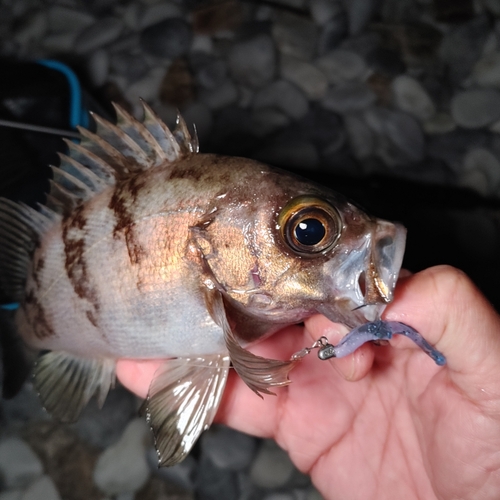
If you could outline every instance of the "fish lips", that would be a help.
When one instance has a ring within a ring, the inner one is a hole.
[[[318,306],[317,311],[332,321],[345,324],[348,328],[354,328],[362,324],[379,319],[384,309],[393,299],[394,290],[397,282],[404,255],[406,239],[406,229],[401,224],[378,220],[373,229],[362,237],[352,249],[348,242],[336,252],[335,258],[325,263],[325,276],[328,276],[333,293],[333,300],[325,302]]]

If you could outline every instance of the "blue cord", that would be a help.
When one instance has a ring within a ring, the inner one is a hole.
[[[12,303],[9,303],[0,305],[0,309],[11,311],[16,310],[19,308],[20,304],[16,302]]]
[[[86,128],[89,126],[89,120],[88,113],[82,108],[82,93],[79,81],[75,73],[65,64],[55,60],[38,60],[37,62],[42,65],[61,72],[67,78],[70,89],[70,125],[74,130],[78,124]]]

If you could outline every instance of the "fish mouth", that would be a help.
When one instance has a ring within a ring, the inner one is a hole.
[[[351,328],[379,319],[386,306],[393,300],[394,292],[404,256],[406,237],[406,229],[401,224],[378,220],[373,230],[366,236],[358,247],[344,253],[341,263],[331,263],[330,274],[335,292],[335,297],[332,302],[323,304],[318,308],[319,312],[331,320],[342,323]]]

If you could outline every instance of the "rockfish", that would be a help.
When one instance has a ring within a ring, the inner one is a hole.
[[[269,393],[271,387],[289,384],[288,373],[297,360],[279,361],[254,356],[245,347],[318,312],[353,329],[376,319],[391,300],[404,253],[405,233],[403,226],[371,217],[337,193],[293,175],[248,159],[198,153],[198,143],[180,116],[172,132],[146,104],[144,118],[141,122],[116,105],[117,126],[95,115],[96,133],[81,128],[82,143],[67,142],[68,154],[62,154],[60,167],[52,167],[53,177],[45,204],[36,209],[4,199],[0,203],[0,289],[3,295],[21,303],[15,315],[16,328],[26,344],[42,351],[34,369],[34,383],[46,410],[63,421],[73,421],[94,394],[102,404],[115,378],[115,363],[118,358],[165,359],[153,381],[145,405],[155,439],[161,465],[173,465],[187,454],[201,432],[211,424],[221,398],[230,364],[254,392]]]

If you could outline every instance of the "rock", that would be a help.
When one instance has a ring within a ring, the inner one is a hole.
[[[463,166],[465,178],[471,179],[469,172],[481,172],[486,179],[486,191],[477,189],[481,194],[488,195],[496,192],[496,191],[500,185],[500,162],[494,154],[485,148],[478,148],[468,151],[463,161]],[[462,176],[462,181],[465,179]]]
[[[140,20],[142,16],[144,8],[140,3],[132,2],[127,5],[123,10],[122,15],[122,20],[125,26],[130,29],[136,31],[140,30]]]
[[[241,85],[238,88],[239,95],[238,104],[241,108],[248,108],[252,103],[255,95],[255,91],[252,89],[248,87]]]
[[[195,34],[192,40],[191,48],[191,52],[201,52],[209,54],[213,53],[213,45],[212,38],[207,35]]]
[[[270,85],[257,92],[255,96],[253,106],[256,108],[262,108],[275,107],[282,111],[288,116],[294,120],[298,120],[305,116],[309,108],[308,102],[304,95],[296,86],[285,80],[277,80]]]
[[[307,495],[306,500],[323,500],[323,499],[322,495],[316,490],[317,489],[311,488]]]
[[[263,497],[263,500],[297,500],[297,498],[291,491],[289,492],[274,492]]]
[[[389,106],[393,99],[393,93],[391,87],[392,83],[391,79],[382,74],[377,73],[373,73],[366,81],[366,83],[370,89],[374,92],[377,98],[377,103],[383,106]]]
[[[218,469],[215,465],[208,457],[202,457],[199,466],[196,481],[196,498],[200,500],[231,500],[239,497],[238,484],[237,476],[235,472],[225,469]]]
[[[193,31],[198,34],[214,35],[233,31],[238,27],[242,20],[243,14],[241,4],[234,0],[229,0],[224,2],[215,2],[210,5],[202,4],[194,8],[192,14]]]
[[[150,103],[156,100],[159,94],[160,87],[165,75],[165,67],[153,67],[148,73],[128,87],[125,92],[125,95],[127,99],[134,108],[140,112],[142,112],[142,107],[139,102],[141,98]]]
[[[490,11],[496,16],[500,16],[500,2],[497,0],[481,0],[481,3]]]
[[[346,136],[342,120],[337,114],[325,109],[318,104],[313,104],[305,117],[299,121],[294,123],[290,128],[292,133],[297,133],[299,137],[312,142],[317,147],[320,152],[326,149],[334,150],[341,147],[346,142]]]
[[[78,33],[96,22],[95,17],[87,12],[85,12],[60,5],[51,5],[47,11],[49,28],[52,33],[60,33],[69,32]]]
[[[70,426],[80,437],[84,442],[99,449],[103,449],[118,441],[131,419],[137,415],[137,400],[135,396],[121,386],[117,386],[114,390],[110,391],[102,408],[99,408],[96,400],[92,399],[83,411],[77,422]]]
[[[451,114],[455,122],[459,125],[466,128],[480,128],[491,124],[500,118],[500,92],[492,89],[479,89],[460,92],[454,95],[451,102]]]
[[[198,96],[200,101],[207,105],[211,110],[217,110],[225,107],[237,101],[238,97],[238,91],[235,85],[230,80],[226,80],[223,84],[214,89],[209,90],[205,89],[200,91]]]
[[[280,52],[284,54],[308,60],[312,59],[315,54],[317,42],[318,32],[317,26],[309,19],[287,12],[283,11],[279,13],[276,21],[272,27],[272,33],[275,41]]]
[[[370,70],[389,78],[393,78],[406,72],[406,66],[401,57],[400,52],[383,47],[377,47],[368,54],[366,58],[366,63]]]
[[[22,490],[9,490],[11,491],[6,491],[0,492],[0,500],[21,500],[23,492]]]
[[[169,18],[146,28],[141,32],[140,44],[143,50],[149,54],[159,57],[169,59],[174,59],[185,55],[189,50],[192,38],[192,34],[189,26],[183,18]]]
[[[234,44],[229,53],[228,60],[229,68],[232,76],[236,81],[255,88],[261,87],[272,81],[276,72],[276,54],[273,40],[269,35],[262,34],[248,40],[240,42]]]
[[[48,28],[48,21],[46,13],[42,10],[34,13],[29,16],[16,31],[14,38],[17,42],[23,45],[40,40],[45,34]]]
[[[314,100],[322,98],[326,93],[328,86],[328,81],[324,73],[311,64],[291,56],[282,55],[281,60],[281,76],[285,79],[293,83],[303,91],[309,99]]]
[[[141,30],[167,19],[174,18],[181,18],[183,14],[180,7],[174,3],[168,2],[163,2],[157,4],[151,5],[146,8],[142,15],[138,26]]]
[[[270,489],[284,487],[291,477],[295,468],[287,453],[283,450],[272,440],[264,440],[261,444],[260,448],[250,470],[250,477],[257,486]]]
[[[491,133],[484,130],[467,130],[462,128],[458,128],[451,132],[430,136],[428,140],[427,151],[428,156],[442,161],[447,165],[458,175],[463,171],[463,159],[469,150],[477,148],[488,148],[491,143]]]
[[[478,16],[468,22],[463,23],[451,29],[444,37],[439,50],[440,56],[444,63],[448,65],[452,82],[459,85],[470,73],[474,64],[480,57],[484,43],[489,33],[489,22],[486,16]]]
[[[228,69],[224,60],[219,58],[207,57],[203,57],[203,59],[194,69],[196,83],[202,87],[208,89],[213,89],[222,84],[227,78]],[[191,67],[195,66],[193,62],[193,56],[191,59]]]
[[[375,138],[374,133],[370,127],[366,123],[360,114],[348,114],[344,116],[344,122],[348,137],[349,144],[355,158],[361,160],[371,156],[374,154],[375,146]]]
[[[331,84],[336,85],[346,82],[357,81],[362,81],[368,76],[367,67],[362,58],[355,53],[340,49],[332,52],[320,58],[317,62],[318,67],[322,70]]]
[[[161,83],[159,94],[160,100],[164,103],[180,108],[193,101],[195,93],[194,86],[194,81],[185,59],[176,59],[170,66]]]
[[[1,419],[2,425],[11,429],[18,429],[24,426],[32,420],[48,420],[51,418],[43,408],[35,390],[30,382],[25,382],[21,389],[15,397],[9,400],[3,399],[1,403]]]
[[[125,77],[130,84],[135,82],[144,76],[145,76],[149,69],[149,67],[142,54],[128,50],[117,52],[112,54],[110,60],[110,67],[113,72]]]
[[[166,481],[171,482],[188,491],[193,491],[195,487],[195,480],[198,464],[196,460],[192,455],[188,455],[182,462],[170,467],[158,467],[158,456],[156,450],[152,447],[150,447],[147,453],[147,458],[152,474]]]
[[[453,131],[457,125],[449,114],[443,112],[439,112],[432,117],[428,120],[424,121],[423,126],[424,131],[428,134],[442,134]]]
[[[475,64],[472,74],[472,80],[480,86],[487,87],[500,88],[500,52],[495,51],[484,56]]]
[[[61,53],[65,53],[73,51],[74,44],[76,39],[78,35],[78,32],[69,32],[65,33],[50,35],[46,36],[41,42],[41,46],[48,51],[52,51]]]
[[[79,54],[87,54],[116,40],[122,32],[123,26],[120,20],[112,17],[109,17],[100,19],[90,26],[83,30],[76,40],[74,49]]]
[[[254,456],[256,449],[256,441],[254,437],[248,435],[234,430],[222,425],[213,426],[201,436],[201,447],[202,453],[206,456],[219,468],[237,471],[246,468],[251,462]]]
[[[383,159],[390,166],[394,166],[404,164],[410,162],[417,162],[422,160],[425,154],[425,141],[424,136],[419,124],[412,116],[402,112],[379,108],[371,108],[365,112],[365,120],[370,127],[377,135],[377,145],[376,149],[377,155]]]
[[[371,105],[376,101],[376,95],[366,84],[360,83],[353,83],[331,88],[330,88],[325,97],[321,101],[321,105],[325,108],[336,113],[343,114],[358,111],[365,109]]]
[[[392,87],[395,103],[398,108],[414,116],[422,121],[429,120],[436,112],[435,107],[429,95],[420,82],[409,76],[405,75],[400,75],[393,80]]]
[[[50,477],[45,475],[38,479],[32,484],[29,487],[23,494],[21,497],[21,500],[61,500],[61,497],[58,492],[54,483]]]
[[[339,2],[332,0],[311,0],[310,8],[311,16],[315,23],[320,26],[324,26],[326,24],[341,13],[343,12],[342,6]]]
[[[322,27],[321,31],[318,37],[317,50],[319,56],[321,56],[336,48],[347,35],[348,31],[348,19],[345,12],[341,11]]]
[[[101,491],[109,495],[114,495],[136,491],[143,487],[150,475],[150,470],[145,456],[146,450],[145,444],[149,434],[147,423],[142,419],[137,418],[130,422],[119,441],[105,450],[98,458],[94,471],[94,481]]]
[[[349,33],[353,36],[360,34],[364,29],[370,20],[377,6],[377,2],[373,0],[341,0],[347,13],[349,22]]]
[[[488,196],[491,192],[491,187],[489,184],[488,178],[484,172],[477,170],[465,171],[459,178],[458,183],[459,186],[466,187],[478,193],[483,196]]]
[[[102,49],[98,49],[91,55],[87,62],[87,67],[90,79],[93,86],[98,87],[104,85],[107,79],[109,71],[109,57],[107,51]]]
[[[42,460],[46,474],[52,478],[61,497],[65,499],[82,500],[99,499],[99,492],[92,482],[92,472],[98,453],[79,439],[77,435],[66,426],[51,420],[42,422],[36,421],[25,427],[23,434],[25,440]],[[77,484],[79,489],[74,489]]]
[[[251,122],[252,129],[251,130],[252,134],[258,137],[262,137],[268,135],[289,125],[291,121],[289,117],[284,113],[274,108],[259,108],[253,110]]]
[[[43,466],[39,458],[25,442],[19,438],[15,437],[11,437],[0,440],[0,477],[2,477],[4,485],[8,488],[21,488],[25,487],[31,482],[43,474]]]

